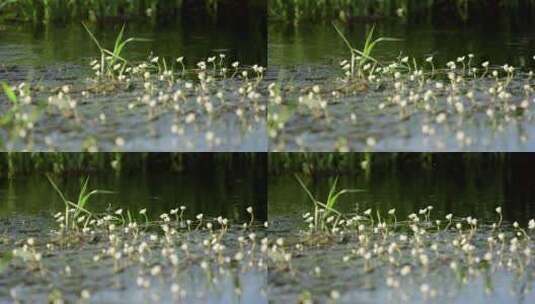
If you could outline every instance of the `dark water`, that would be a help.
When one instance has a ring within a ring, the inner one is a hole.
[[[395,208],[398,218],[404,219],[410,214],[431,205],[434,207],[431,217],[441,219],[450,212],[459,217],[471,216],[488,221],[496,221],[495,207],[502,206],[505,220],[526,222],[535,216],[535,177],[524,163],[512,168],[491,168],[481,169],[469,168],[463,169],[454,164],[431,169],[421,169],[407,168],[396,170],[379,170],[367,174],[358,168],[354,170],[358,174],[340,176],[337,189],[361,189],[365,192],[342,195],[336,207],[339,211],[354,212],[357,205],[360,213],[369,208],[380,210],[383,216],[390,208]],[[297,222],[301,221],[301,215],[313,209],[311,201],[293,176],[270,177],[269,184],[269,215],[271,220],[282,217],[288,217]],[[313,178],[304,178],[305,182],[313,194],[321,201],[325,201],[335,177],[321,176]]]
[[[125,24],[124,38],[132,37],[150,39],[148,42],[135,42],[127,45],[122,56],[128,60],[135,61],[146,60],[151,52],[156,56],[165,57],[169,62],[183,55],[187,65],[193,66],[199,61],[223,53],[227,54],[229,63],[235,60],[248,65],[257,64],[266,65],[265,31],[260,30],[262,23],[257,20],[243,20],[250,25],[238,27],[230,22],[215,22],[208,20],[186,20],[178,19],[161,25],[153,25],[149,23],[131,22]],[[0,67],[8,71],[6,79],[14,78],[12,74],[21,73],[17,78],[24,76],[50,79],[54,80],[54,72],[59,76],[76,71],[75,75],[86,70],[90,61],[100,55],[99,51],[81,24],[74,23],[65,25],[34,26],[26,24],[8,24],[0,26],[0,56],[2,60]],[[91,25],[90,29],[105,48],[112,49],[118,34],[123,26],[122,21],[108,24]]]
[[[111,174],[90,175],[89,190],[97,189],[114,191],[114,194],[93,196],[88,204],[89,209],[98,212],[104,212],[111,204],[111,211],[120,208],[127,209],[137,216],[139,210],[146,208],[150,218],[156,218],[161,214],[182,205],[188,207],[185,215],[189,218],[193,218],[199,213],[203,213],[207,216],[216,217],[220,215],[236,221],[249,219],[246,208],[253,205],[257,219],[266,220],[265,183],[257,178],[256,171],[245,171],[239,172],[200,172],[196,174],[146,173],[117,175]],[[0,196],[1,200],[0,217],[6,217],[12,215],[45,215],[64,210],[64,204],[43,174],[27,177],[17,177],[11,180],[0,179]],[[80,188],[80,179],[76,176],[54,179],[69,200],[76,201]]]
[[[535,31],[533,26],[517,26],[509,25],[502,28],[492,24],[461,27],[434,26],[430,24],[407,25],[394,22],[378,22],[375,26],[375,37],[389,37],[401,39],[401,41],[379,43],[374,51],[374,57],[385,60],[392,60],[401,55],[414,57],[422,62],[427,56],[434,55],[436,66],[441,66],[449,61],[473,52],[476,62],[488,60],[493,64],[511,64],[517,66],[535,66],[533,58],[535,45]],[[332,64],[336,69],[339,61],[346,59],[349,55],[347,48],[334,29],[329,23],[311,24],[303,24],[296,27],[288,24],[270,24],[269,31],[269,66],[317,65]],[[356,47],[361,48],[364,43],[366,34],[374,24],[360,23],[354,23],[349,25],[340,25],[349,41]]]

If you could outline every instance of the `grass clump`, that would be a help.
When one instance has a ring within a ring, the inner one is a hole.
[[[337,190],[337,184],[338,178],[335,178],[334,182],[331,184],[329,193],[326,200],[323,202],[319,200],[313,195],[299,176],[295,175],[296,179],[308,196],[314,205],[314,213],[312,217],[306,216],[308,219],[309,227],[316,231],[323,231],[328,230],[328,225],[335,229],[338,223],[343,217],[342,213],[335,209],[335,207],[341,196],[345,194],[362,192],[365,190],[357,189],[347,189]]]
[[[60,227],[65,231],[79,230],[78,229],[82,223],[82,228],[86,228],[92,219],[94,219],[94,214],[86,208],[90,198],[98,194],[111,194],[114,192],[103,190],[89,190],[88,188],[89,176],[82,180],[81,187],[78,197],[74,202],[68,199],[49,175],[46,175],[50,183],[62,200],[65,206],[65,210],[64,214],[58,213],[55,218],[61,223]]]
[[[349,63],[344,64],[344,70],[346,70],[346,76],[353,78],[364,78],[365,71],[369,70],[372,75],[375,69],[375,68],[379,63],[372,55],[373,52],[377,45],[382,42],[395,41],[399,41],[399,39],[386,37],[380,37],[374,40],[374,32],[375,26],[372,26],[366,35],[366,39],[363,48],[360,50],[352,46],[341,30],[333,22],[333,26],[338,34],[344,42],[351,54],[350,61]]]
[[[151,40],[132,37],[123,39],[125,26],[123,25],[115,41],[113,50],[105,49],[84,22],[83,26],[100,51],[100,63],[93,64],[93,68],[97,71],[97,76],[118,77],[122,76],[127,66],[128,62],[125,58],[121,56],[122,53],[127,44],[134,42],[146,42]]]

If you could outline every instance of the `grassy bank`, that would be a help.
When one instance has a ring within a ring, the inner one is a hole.
[[[380,153],[270,153],[269,160],[268,170],[270,174],[277,175],[297,173],[314,174],[351,174],[368,173],[375,170],[393,170],[398,169],[402,170],[419,169],[432,169],[437,166],[445,168],[449,167],[453,170],[471,168],[475,170],[483,167],[496,166],[511,165],[511,163],[521,161],[521,156],[530,156],[525,154],[518,154],[516,158],[513,154],[499,153]]]
[[[224,13],[229,10],[252,11],[265,10],[265,0],[111,0],[68,0],[5,0],[0,2],[0,20],[11,20],[41,23],[76,21],[126,21],[132,19],[150,19],[155,20],[169,18],[174,18],[180,16],[217,17],[219,13]]]
[[[520,17],[529,18],[535,16],[535,1],[531,0],[431,0],[424,1],[420,0],[325,0],[321,1],[313,0],[270,0],[269,5],[269,13],[271,18],[293,22],[304,20],[326,20],[339,19],[350,21],[354,18],[365,20],[380,18],[399,18],[413,22],[427,20],[442,20],[446,22],[462,21],[466,22],[482,20],[489,17],[505,16],[516,19]]]
[[[40,173],[69,174],[86,174],[90,172],[108,172],[112,170],[118,173],[125,173],[137,171],[144,171],[157,170],[163,172],[190,172],[207,169],[219,168],[223,170],[230,170],[240,168],[265,168],[265,154],[245,153],[0,153],[0,177],[9,177],[14,175]]]

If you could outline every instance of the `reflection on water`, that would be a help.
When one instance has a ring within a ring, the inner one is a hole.
[[[207,216],[212,217],[223,216],[233,220],[240,220],[249,218],[245,210],[249,206],[253,206],[259,220],[266,219],[266,207],[264,193],[265,189],[264,180],[258,177],[259,173],[253,169],[248,171],[236,172],[207,172],[203,171],[187,175],[164,173],[142,173],[117,176],[113,174],[99,175],[90,175],[89,188],[116,191],[110,195],[97,195],[92,198],[88,205],[91,210],[102,212],[111,206],[112,210],[119,208],[131,210],[135,214],[144,207],[152,217],[156,218],[161,214],[182,205],[186,206],[188,216],[193,217],[199,213],[203,213]],[[0,179],[0,196],[2,201],[0,211],[0,217],[18,214],[54,213],[63,209],[64,205],[44,175],[37,175],[29,177],[19,177],[12,180]],[[56,178],[59,188],[65,192],[68,199],[75,200],[80,188],[80,179],[75,176],[63,178]]]
[[[366,192],[343,195],[336,208],[348,212],[354,211],[357,204],[360,212],[368,208],[379,209],[384,215],[390,208],[396,208],[398,217],[404,219],[409,214],[430,205],[434,206],[433,215],[439,219],[449,212],[459,216],[471,216],[489,221],[496,219],[495,208],[499,205],[503,206],[505,219],[521,221],[525,223],[535,215],[535,177],[529,169],[529,157],[523,160],[519,156],[510,168],[492,168],[480,169],[455,167],[459,164],[453,163],[449,165],[427,170],[410,168],[373,172],[368,176],[364,173],[339,177],[338,189],[364,189]],[[301,214],[311,210],[312,206],[307,196],[293,176],[280,176],[269,178],[269,215],[271,219],[281,216],[289,216],[299,220]],[[320,200],[325,200],[334,177],[319,176],[307,179],[307,185]]]
[[[147,42],[135,42],[127,45],[122,56],[129,60],[137,61],[146,59],[151,52],[155,55],[170,59],[184,56],[186,64],[193,66],[200,60],[223,53],[227,54],[229,62],[237,60],[246,65],[260,64],[266,66],[265,30],[261,30],[263,25],[262,18],[251,18],[242,21],[249,26],[237,26],[233,23],[222,20],[216,23],[208,20],[201,22],[180,19],[160,25],[153,25],[142,23],[127,23],[124,36],[151,39]],[[43,77],[55,79],[52,67],[62,68],[63,72],[58,74],[77,72],[86,68],[91,60],[99,55],[99,51],[81,24],[54,25],[35,27],[26,24],[20,25],[3,25],[0,35],[0,56],[2,60],[0,70],[6,70],[8,75],[24,72],[27,77]],[[104,47],[111,49],[123,23],[113,23],[99,26],[89,26]],[[46,71],[33,75],[41,69],[45,67]]]
[[[507,63],[517,66],[534,66],[533,58],[535,46],[535,33],[532,26],[510,26],[502,28],[496,28],[488,25],[456,28],[438,27],[428,24],[407,25],[387,22],[376,23],[375,32],[375,37],[391,37],[401,39],[401,41],[379,43],[374,51],[374,56],[380,59],[391,60],[402,54],[417,58],[421,61],[426,57],[431,55],[435,57],[437,65],[442,67],[446,62],[471,53],[475,55],[477,60],[482,62],[488,60],[492,63],[498,65]],[[348,57],[348,49],[330,24],[304,24],[297,27],[278,23],[274,23],[269,26],[269,66],[282,66],[332,64],[335,69],[339,61]],[[360,48],[364,43],[366,32],[370,30],[373,24],[356,23],[346,27],[345,33],[350,42],[355,46]]]

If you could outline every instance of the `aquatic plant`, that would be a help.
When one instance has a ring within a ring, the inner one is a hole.
[[[321,231],[327,229],[327,224],[332,224],[334,228],[342,217],[342,213],[336,210],[335,207],[341,195],[352,193],[362,192],[365,190],[357,189],[347,189],[337,190],[337,184],[338,178],[336,177],[330,187],[330,190],[325,202],[320,201],[316,199],[299,176],[295,175],[296,179],[306,193],[308,197],[312,202],[314,206],[313,216],[308,216],[305,218],[309,218],[310,226],[317,230]]]
[[[484,149],[481,145],[492,145],[489,140],[499,144],[499,132],[517,122],[528,123],[532,110],[534,91],[532,82],[534,71],[508,65],[492,66],[488,61],[478,64],[474,53],[458,57],[446,63],[445,68],[439,69],[431,63],[431,71],[426,70],[429,65],[419,65],[417,58],[401,55],[391,61],[383,60],[378,64],[355,51],[346,41],[351,51],[351,58],[340,62],[342,77],[334,76],[320,82],[309,81],[298,89],[281,81],[276,90],[270,90],[269,122],[272,151],[310,151],[319,146],[321,151],[325,149],[325,138],[329,138],[330,150],[345,152],[353,150],[370,151],[377,149],[381,141],[392,149],[392,141],[399,141],[393,145],[399,145],[400,134],[390,124],[384,125],[377,121],[396,121],[397,126],[405,126],[410,134],[403,134],[403,137],[416,137],[421,149],[439,151],[452,148],[452,144],[445,145],[452,138],[456,139],[454,146],[463,149]],[[295,134],[295,130],[307,130],[306,124],[287,131],[285,122],[279,121],[288,107],[294,107],[291,113],[299,113],[301,119],[292,122],[321,126],[324,131],[306,135],[307,141],[303,140],[304,132]],[[526,131],[518,131],[519,145],[523,148],[530,138]],[[421,130],[412,131],[411,123],[422,124]],[[474,131],[484,132],[487,136],[472,137]],[[360,76],[363,81],[352,81],[354,76]],[[359,60],[369,60],[363,66],[359,66]],[[329,130],[338,130],[325,136]],[[370,131],[369,124],[377,127]]]
[[[67,199],[64,194],[55,183],[50,175],[46,175],[50,183],[62,200],[65,206],[65,210],[63,214],[59,213],[55,216],[58,222],[62,222],[61,226],[62,230],[68,232],[74,230],[78,230],[80,223],[83,223],[82,228],[86,228],[92,219],[94,219],[94,214],[87,209],[86,206],[92,196],[99,194],[112,194],[112,191],[100,190],[93,190],[89,191],[88,187],[89,177],[82,180],[81,187],[77,200],[73,201]]]
[[[151,41],[148,39],[136,38],[130,37],[132,38],[123,39],[125,25],[123,25],[115,41],[113,50],[110,50],[103,48],[98,40],[90,30],[85,23],[81,23],[100,51],[100,63],[93,64],[93,69],[97,71],[97,76],[120,77],[122,76],[127,66],[128,61],[121,56],[122,53],[127,44],[134,42],[144,42]]]
[[[32,133],[41,131],[39,122],[46,121],[49,125],[50,121],[45,119],[51,115],[58,115],[63,121],[62,128],[82,130],[79,134],[80,150],[95,152],[109,140],[107,151],[122,151],[131,141],[118,132],[117,126],[109,124],[106,111],[86,111],[88,103],[84,101],[107,96],[115,96],[123,90],[135,94],[127,104],[103,104],[104,107],[114,113],[111,119],[117,118],[120,123],[124,117],[116,114],[126,112],[135,115],[137,119],[153,122],[163,116],[176,117],[162,133],[172,138],[178,137],[182,139],[171,141],[181,146],[179,150],[197,151],[191,137],[204,138],[202,151],[221,149],[222,145],[232,146],[243,145],[242,141],[251,140],[259,142],[255,145],[268,145],[257,138],[248,139],[249,133],[257,132],[256,127],[263,128],[263,114],[267,111],[262,86],[265,68],[256,64],[251,67],[242,66],[238,61],[227,64],[225,54],[210,57],[197,63],[197,69],[177,71],[163,58],[151,55],[148,60],[134,64],[126,60],[121,53],[129,42],[142,40],[137,38],[123,39],[124,27],[117,37],[113,51],[105,49],[88,29],[88,33],[100,50],[100,59],[91,61],[90,65],[95,74],[86,83],[34,90],[33,86],[23,82],[17,85],[17,92],[24,104],[24,110],[14,109],[17,125],[6,125],[7,132],[0,134],[6,142],[1,146],[8,146],[10,150],[34,150],[36,144],[42,150],[55,150],[56,141],[48,135],[34,137]],[[225,125],[230,121],[236,124],[246,125],[248,132],[236,134],[236,140],[223,141],[220,132],[238,132],[237,130],[227,131],[218,126],[224,121]],[[116,136],[110,140],[109,136],[102,137],[102,128],[97,133],[94,127],[95,120],[102,127]],[[126,132],[136,134],[135,129]],[[185,130],[193,130],[194,134]],[[41,102],[44,98],[48,102]]]
[[[267,271],[267,259],[269,239],[263,236],[258,223],[249,226],[247,221],[242,225],[221,216],[214,218],[197,215],[194,219],[185,218],[187,227],[173,220],[169,215],[177,215],[180,209],[176,208],[160,215],[157,220],[147,220],[145,225],[139,223],[127,212],[128,221],[117,220],[123,213],[122,209],[110,210],[102,214],[95,214],[89,224],[78,234],[66,234],[53,229],[44,232],[42,237],[25,236],[15,244],[10,244],[9,266],[6,271],[25,269],[27,273],[24,284],[41,284],[44,273],[56,273],[56,285],[43,287],[43,292],[36,296],[31,292],[17,293],[17,286],[11,285],[16,279],[6,284],[11,294],[0,294],[0,301],[10,296],[13,301],[19,301],[30,295],[35,299],[63,301],[65,298],[78,299],[82,302],[98,299],[91,296],[102,287],[89,286],[87,278],[91,276],[96,269],[103,279],[119,277],[126,272],[134,271],[135,275],[126,288],[133,288],[142,294],[146,293],[159,298],[163,296],[178,302],[198,301],[200,297],[192,292],[187,280],[183,280],[177,273],[190,273],[200,280],[208,282],[205,292],[215,292],[233,277],[238,279],[242,273],[261,274]],[[66,281],[79,280],[74,277],[80,271],[84,271],[84,275],[80,282],[81,289],[69,289],[64,292],[57,292],[57,286],[62,286]],[[228,294],[234,298],[240,298],[241,291],[232,289]],[[69,257],[65,259],[65,248],[69,249]],[[3,253],[0,257],[0,268],[2,268]],[[190,226],[199,226],[195,231],[191,230]],[[139,212],[146,215],[146,208]],[[241,229],[244,224],[249,229]],[[246,212],[253,214],[252,209]]]
[[[375,67],[379,62],[371,55],[378,43],[391,41],[399,41],[399,39],[384,37],[380,37],[374,40],[374,32],[375,26],[372,26],[370,30],[367,32],[365,42],[363,48],[360,50],[352,46],[341,30],[333,22],[333,26],[338,34],[344,42],[348,49],[351,55],[349,64],[342,65],[344,70],[349,70],[347,75],[351,78],[355,77],[362,78],[364,77],[364,72],[368,69],[370,74],[373,74]],[[372,65],[365,66],[370,61]]]

